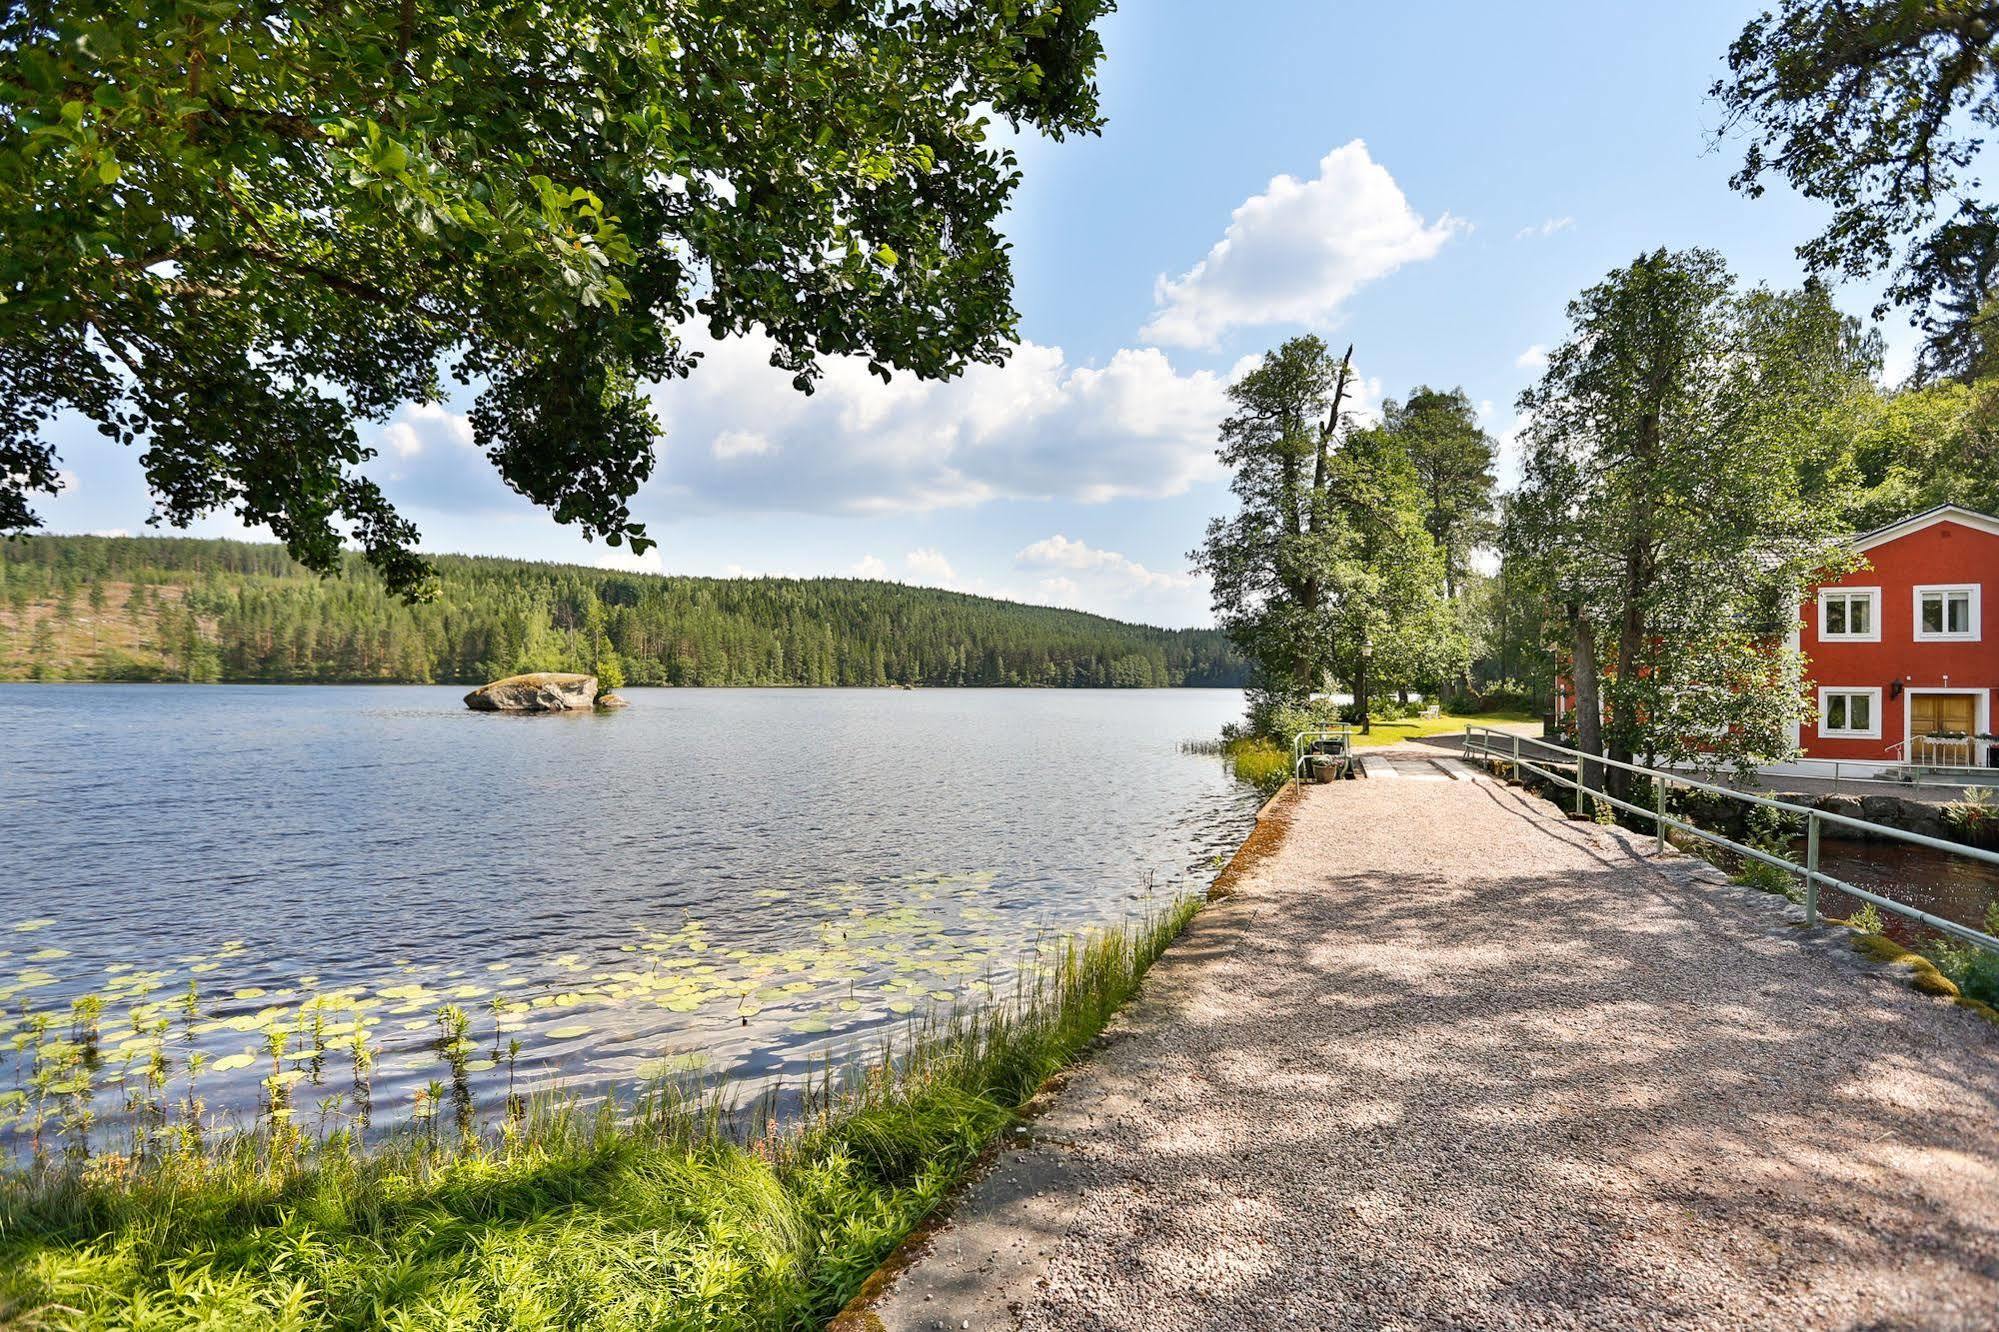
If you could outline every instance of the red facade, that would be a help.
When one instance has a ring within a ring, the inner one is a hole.
[[[1990,741],[1999,701],[1999,607],[1986,606],[1988,590],[1999,595],[1999,518],[1943,506],[1869,534],[1856,542],[1869,567],[1817,588],[1802,609],[1800,638],[1818,706],[1818,722],[1803,728],[1799,740],[1807,758],[1985,765],[1996,747]]]

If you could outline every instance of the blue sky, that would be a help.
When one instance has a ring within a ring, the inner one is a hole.
[[[655,477],[633,505],[661,543],[644,567],[696,574],[864,574],[1071,606],[1158,624],[1207,623],[1207,594],[1185,557],[1230,498],[1211,454],[1225,383],[1249,358],[1302,329],[1354,344],[1370,404],[1423,384],[1465,387],[1503,440],[1539,349],[1561,340],[1565,301],[1607,271],[1652,247],[1714,246],[1746,281],[1798,282],[1793,247],[1819,227],[1821,210],[1778,189],[1751,202],[1725,186],[1739,153],[1709,146],[1718,111],[1706,97],[1728,43],[1759,4],[1430,4],[1129,2],[1107,26],[1102,138],[1020,145],[1026,178],[1010,220],[1024,342],[1011,365],[946,385],[877,385],[840,365],[811,401],[793,395],[753,343],[717,348],[694,378],[655,395],[669,431]],[[369,469],[425,534],[425,548],[604,563],[610,556],[508,492],[469,443],[460,400],[364,432],[383,454]],[[134,455],[67,421],[55,428],[70,486],[40,509],[54,531],[140,531],[151,508]],[[1901,317],[1885,321],[1891,377],[1914,342]],[[1848,286],[1841,303],[1864,314],[1875,290]],[[243,534],[221,515],[196,532]]]

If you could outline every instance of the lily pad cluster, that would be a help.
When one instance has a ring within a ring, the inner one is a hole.
[[[164,959],[154,967],[119,960],[96,968],[62,948],[32,944],[55,920],[40,917],[11,924],[21,941],[1,950],[0,1055],[0,1128],[20,1150],[100,1151],[113,1124],[142,1152],[149,1134],[186,1141],[243,1122],[316,1123],[319,1132],[434,1114],[446,1069],[460,1097],[515,1098],[548,1088],[713,1075],[751,1066],[769,1069],[938,1006],[1003,999],[1038,947],[1039,922],[985,904],[998,873],[983,871],[758,890],[769,918],[729,920],[726,929],[690,914],[672,922],[632,921],[629,937],[582,951],[435,967],[401,959],[352,977],[274,976],[242,939]],[[756,946],[759,935],[780,937],[786,946]]]

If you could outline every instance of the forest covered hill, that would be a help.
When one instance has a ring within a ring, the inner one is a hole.
[[[296,565],[279,545],[184,538],[47,536],[0,542],[0,680],[93,680],[475,682],[525,670],[591,670],[610,652],[628,684],[719,685],[931,685],[1087,687],[1241,686],[1248,670],[1218,631],[1152,629],[1076,612],[874,580],[674,577],[483,557],[437,556],[438,596],[413,606],[392,595],[358,556],[348,558],[343,576],[324,580]]]

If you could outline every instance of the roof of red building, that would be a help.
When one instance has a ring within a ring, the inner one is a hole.
[[[1999,517],[1949,504],[1936,506],[1856,537],[1853,542],[1854,549],[1864,551],[1942,522],[1951,521],[1999,537]]]

